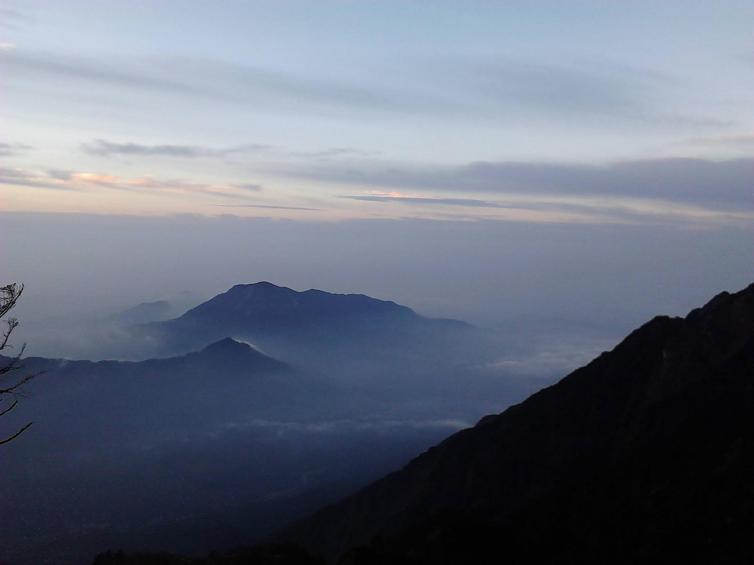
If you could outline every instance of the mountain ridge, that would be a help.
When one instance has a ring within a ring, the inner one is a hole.
[[[235,310],[234,315],[240,309],[244,315],[264,315],[272,310],[279,316],[291,311],[297,311],[307,315],[325,318],[340,316],[356,317],[370,315],[397,315],[412,319],[432,319],[421,316],[410,308],[389,300],[377,299],[361,293],[333,293],[313,288],[303,291],[298,291],[266,281],[261,281],[256,283],[238,284],[186,312],[174,320],[186,320],[205,319],[206,313],[216,317],[220,313],[228,313],[229,309]]]
[[[112,366],[119,365],[125,367],[151,366],[172,363],[200,364],[213,362],[228,363],[247,361],[262,365],[265,370],[283,370],[292,369],[291,365],[263,353],[248,343],[229,337],[225,337],[208,344],[201,348],[184,354],[153,358],[138,361],[111,359],[96,360],[59,358],[32,356],[23,358],[24,365],[36,370],[36,366],[63,366],[71,364],[89,364],[93,366]],[[0,359],[10,359],[1,355]]]
[[[695,492],[715,474],[715,462],[728,459],[735,468],[751,469],[754,440],[752,381],[754,370],[754,284],[736,293],[721,293],[700,308],[692,310],[685,318],[656,317],[632,332],[614,348],[559,381],[499,414],[483,417],[477,425],[453,435],[388,476],[293,527],[284,537],[332,558],[351,548],[367,544],[361,552],[352,550],[345,558],[347,563],[403,563],[409,554],[432,554],[439,539],[451,544],[459,528],[443,529],[453,518],[436,527],[426,526],[447,511],[451,516],[468,515],[510,543],[509,554],[526,563],[568,562],[531,541],[539,535],[563,541],[571,554],[611,562],[624,551],[647,561],[680,549],[657,538],[674,506],[700,508],[710,504],[723,505],[740,518],[737,536],[719,525],[711,529],[719,537],[705,547],[699,525],[689,517],[674,515],[668,535],[677,541],[688,537],[697,559],[721,550],[719,539],[731,540],[738,555],[754,550],[741,532],[754,516],[754,509],[746,502],[738,505],[723,496],[698,501]],[[460,547],[446,551],[449,560],[410,561],[426,563],[450,563],[472,545],[490,542],[470,535]],[[606,488],[611,494],[631,519],[610,517]],[[560,515],[571,539],[563,540],[547,516]],[[651,510],[658,489],[669,498],[659,510]],[[694,438],[708,439],[696,452]],[[754,490],[754,482],[746,480],[738,486]],[[412,539],[406,531],[428,529]],[[570,517],[573,511],[583,522]]]
[[[412,345],[423,347],[433,340],[444,339],[447,344],[456,339],[463,339],[473,327],[459,320],[424,317],[410,308],[392,301],[376,299],[363,294],[337,294],[315,289],[298,291],[263,281],[258,283],[238,284],[187,311],[177,318],[135,326],[135,335],[143,334],[147,336],[147,343],[158,344],[157,354],[174,354],[196,349],[199,345],[230,335],[260,343],[279,356],[303,356],[309,361],[321,348],[342,349],[358,344],[376,354],[395,345]]]

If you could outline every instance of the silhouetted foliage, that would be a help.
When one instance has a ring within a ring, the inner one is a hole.
[[[18,397],[24,384],[33,378],[34,374],[28,374],[14,379],[16,371],[21,370],[20,360],[25,348],[25,343],[14,355],[3,359],[4,364],[0,368],[0,416],[5,416],[18,406]],[[18,325],[18,320],[12,317],[6,318],[7,314],[14,308],[23,292],[23,286],[14,283],[0,287],[0,319],[5,318],[6,329],[0,338],[0,352],[12,348],[9,342],[12,333]],[[33,424],[29,422],[8,436],[0,436],[0,445],[4,445],[17,438]]]

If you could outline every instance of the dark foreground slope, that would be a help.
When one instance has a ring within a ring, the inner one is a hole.
[[[299,547],[282,544],[270,544],[241,548],[233,551],[221,553],[214,553],[204,558],[185,558],[163,553],[145,554],[125,554],[121,552],[109,552],[99,555],[92,565],[324,565],[324,561],[310,555]]]
[[[754,285],[736,294],[723,293],[684,319],[657,317],[628,336],[620,345],[560,381],[499,415],[484,418],[475,427],[453,435],[400,470],[292,528],[285,537],[326,556],[354,564],[447,563],[751,563],[754,559]]]

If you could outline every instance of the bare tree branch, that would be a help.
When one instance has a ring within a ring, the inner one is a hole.
[[[14,283],[0,287],[0,318],[4,317],[16,304],[23,292],[25,286]]]
[[[31,380],[37,375],[31,374],[25,376],[20,380],[15,383],[9,387],[4,389],[0,389],[0,395],[9,394],[15,393],[25,384]]]
[[[3,334],[2,340],[0,343],[0,350],[4,349],[8,346],[7,343],[10,336],[14,329],[18,326],[18,321],[14,318],[10,318],[12,319],[7,320],[7,324],[8,328]]]
[[[8,407],[0,410],[0,416],[6,415],[18,406],[17,398],[23,386],[35,377],[35,374],[28,374],[0,389],[0,402],[5,402],[10,397],[14,399]],[[15,307],[24,289],[23,285],[14,284],[5,285],[0,287],[0,318],[2,318]],[[21,368],[20,360],[25,350],[25,343],[14,356],[10,357],[8,362],[0,368],[0,379],[10,373]],[[0,351],[10,348],[9,339],[19,323],[15,318],[8,318],[6,322],[7,327],[0,337]],[[30,427],[32,423],[28,423],[10,436],[0,440],[0,445],[4,445],[17,438]]]
[[[15,370],[17,370],[20,368],[19,363],[21,357],[25,351],[26,345],[24,344],[16,355],[11,358],[7,365],[0,367],[0,376],[1,376]]]
[[[14,434],[5,439],[1,440],[0,441],[0,445],[2,445],[6,444],[20,436],[24,432],[29,429],[33,422],[29,422],[29,423],[25,425]]]
[[[16,399],[15,399],[8,408],[4,409],[5,410],[0,411],[0,416],[1,416],[8,413],[14,409],[18,404],[18,400]]]

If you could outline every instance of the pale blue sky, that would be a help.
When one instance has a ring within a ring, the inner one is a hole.
[[[201,213],[319,219],[409,217],[579,223],[750,224],[754,215],[754,33],[754,5],[751,1],[575,2],[389,1],[272,1],[266,2],[112,1],[5,1],[0,9],[0,206],[3,210],[146,214]]]

